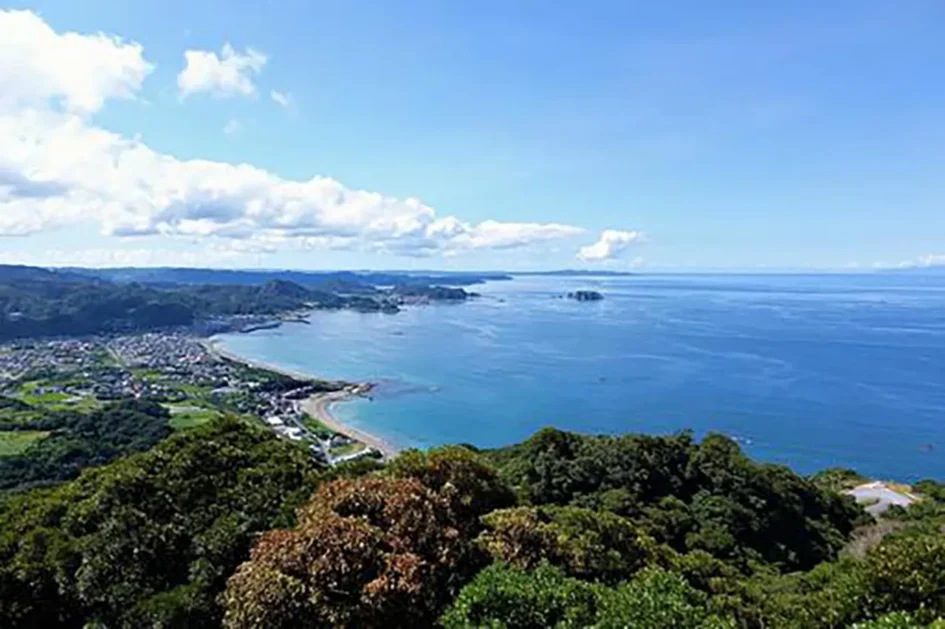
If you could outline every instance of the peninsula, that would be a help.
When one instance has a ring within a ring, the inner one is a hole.
[[[279,374],[303,383],[317,383],[317,388],[309,396],[297,402],[292,408],[293,416],[290,423],[301,430],[291,432],[286,436],[304,438],[311,442],[327,444],[322,449],[324,456],[329,462],[336,463],[368,455],[372,450],[383,458],[391,458],[397,454],[398,449],[385,440],[342,422],[332,412],[332,406],[367,394],[373,387],[373,383],[353,383],[338,381],[322,381],[311,375],[262,361],[254,360],[227,350],[218,339],[209,339],[202,344],[216,357],[245,365],[252,368]],[[348,449],[338,456],[332,456],[333,434],[345,436],[350,442],[339,445],[363,444],[366,448]],[[267,422],[276,429],[287,424],[285,418],[280,416],[279,423]]]

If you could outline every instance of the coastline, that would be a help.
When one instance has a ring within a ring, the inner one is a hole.
[[[377,450],[382,453],[385,459],[389,459],[399,454],[399,449],[377,436],[350,426],[337,419],[330,409],[334,404],[350,400],[369,391],[374,386],[370,383],[351,384],[338,381],[328,381],[337,383],[341,389],[336,391],[316,393],[300,403],[302,410],[334,431]],[[302,381],[317,381],[321,379],[308,374],[242,356],[224,348],[221,341],[212,337],[200,340],[210,354],[216,357],[232,361],[254,368],[281,374]]]
[[[316,381],[321,380],[312,375],[271,364],[262,361],[251,359],[235,353],[223,347],[220,340],[212,337],[201,339],[201,343],[207,350],[213,356],[245,365],[249,367],[264,370],[283,375],[302,381]],[[340,386],[345,383],[339,383]]]
[[[382,453],[384,459],[391,459],[400,452],[397,448],[376,436],[353,427],[338,420],[332,412],[331,407],[337,403],[347,401],[358,395],[359,391],[346,388],[340,391],[321,393],[315,394],[301,403],[302,410],[335,432],[342,434]]]

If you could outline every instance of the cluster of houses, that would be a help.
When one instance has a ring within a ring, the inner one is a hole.
[[[62,340],[58,341],[23,341],[0,345],[0,380],[12,380],[30,371],[45,370],[59,370],[66,366],[71,369],[91,368],[101,363],[101,345],[91,340]]]
[[[100,400],[112,400],[128,398],[147,398],[167,402],[177,402],[185,400],[187,396],[183,391],[159,381],[153,381],[135,376],[132,372],[116,367],[106,367],[88,371],[79,372],[75,375],[81,377],[80,384],[68,385],[64,387],[65,392],[80,396],[90,396]]]
[[[359,443],[343,434],[327,431],[322,433],[314,432],[304,424],[304,415],[296,404],[290,412],[283,414],[271,414],[263,416],[264,421],[276,434],[293,441],[309,443],[309,449],[313,456],[328,463],[334,463],[372,454],[371,449],[367,448],[338,457],[332,454],[333,449]]]
[[[357,442],[343,435],[327,431],[317,434],[305,425],[301,402],[317,391],[314,385],[302,382],[288,389],[269,390],[259,379],[259,372],[233,362],[219,359],[197,338],[181,333],[171,332],[120,336],[29,342],[0,346],[0,390],[24,375],[45,371],[69,376],[62,378],[48,378],[49,382],[35,390],[36,394],[59,393],[75,397],[92,397],[96,399],[148,398],[171,403],[187,400],[195,386],[208,393],[210,401],[248,415],[258,416],[277,434],[289,440],[308,443],[313,456],[330,463],[372,453],[368,448],[339,457],[332,456],[332,450]]]
[[[108,346],[121,363],[129,367],[142,367],[152,369],[177,369],[197,375],[204,366],[204,375],[211,377],[216,375],[214,367],[219,364],[215,362],[206,349],[198,340],[184,334],[172,333],[146,333],[137,335],[115,337],[108,341]]]

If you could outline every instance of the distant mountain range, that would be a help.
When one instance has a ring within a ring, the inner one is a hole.
[[[260,285],[272,280],[287,281],[310,287],[316,286],[322,289],[353,289],[358,286],[435,285],[467,286],[488,281],[511,279],[509,274],[493,272],[425,272],[375,271],[309,271],[287,270],[233,270],[165,267],[161,268],[128,268],[101,269],[63,268],[58,271],[82,276],[99,278],[117,282],[137,282],[149,284],[205,284],[228,285]]]
[[[21,266],[0,266],[0,341],[16,338],[113,333],[187,326],[240,316],[268,317],[304,308],[349,309],[367,312],[398,312],[400,304],[464,300],[470,295],[459,286],[478,283],[489,279],[508,279],[503,275],[406,275],[391,273],[264,271],[241,271],[198,269],[49,269]]]

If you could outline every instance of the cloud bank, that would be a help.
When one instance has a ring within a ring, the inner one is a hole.
[[[235,251],[270,252],[280,248],[326,248],[388,253],[404,256],[455,255],[471,251],[518,248],[581,235],[586,230],[570,224],[485,220],[474,222],[443,214],[417,198],[396,198],[376,192],[349,188],[332,178],[317,176],[302,180],[286,179],[255,166],[197,159],[183,160],[155,151],[140,140],[128,138],[94,125],[93,116],[110,99],[135,99],[152,68],[141,45],[103,34],[56,33],[39,16],[27,11],[0,11],[0,236],[23,235],[81,222],[97,224],[103,234],[121,237],[157,235],[218,243]],[[181,94],[255,95],[253,79],[266,64],[266,56],[250,48],[240,53],[227,43],[220,53],[191,49],[185,53],[186,66],[177,79]],[[598,242],[581,250],[581,258],[591,261],[608,259],[642,236],[636,232],[605,231]],[[292,104],[287,93],[271,92],[274,102]]]

